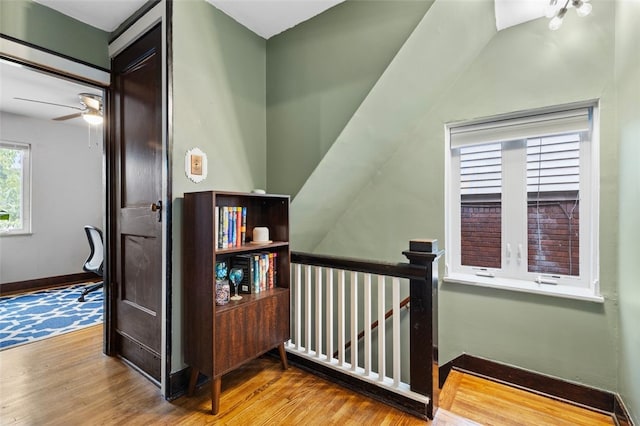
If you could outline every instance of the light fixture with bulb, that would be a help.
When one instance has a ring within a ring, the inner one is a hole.
[[[92,125],[97,125],[102,124],[103,120],[103,116],[99,110],[89,109],[88,110],[83,112],[82,114],[82,118],[88,123]]]
[[[558,9],[558,0],[550,0],[550,2],[546,9],[545,14],[548,18],[552,18],[549,22],[549,28],[552,30],[557,30],[562,26],[563,20],[567,12],[570,5],[574,7],[578,16],[584,17],[590,14],[592,10],[592,6],[589,2],[589,0],[566,0],[563,6]]]

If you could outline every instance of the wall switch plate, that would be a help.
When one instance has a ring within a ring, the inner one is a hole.
[[[185,173],[188,179],[195,183],[199,183],[205,180],[207,176],[207,155],[197,147],[187,150],[185,157]]]
[[[191,154],[191,174],[201,176],[202,174],[202,159],[203,159],[202,155]]]

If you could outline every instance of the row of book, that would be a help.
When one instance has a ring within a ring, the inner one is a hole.
[[[246,226],[247,208],[235,206],[215,206],[215,222],[217,225],[218,235],[217,248],[222,249],[237,247],[242,246],[246,240]]]
[[[277,258],[277,253],[273,252],[261,252],[257,253],[252,253],[237,255],[232,258],[232,264],[234,268],[243,268],[243,277],[239,287],[239,293],[258,293],[277,286],[277,270],[276,266]]]

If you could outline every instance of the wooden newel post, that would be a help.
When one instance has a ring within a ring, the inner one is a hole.
[[[433,418],[434,394],[433,366],[435,361],[434,352],[434,335],[437,340],[437,296],[438,274],[437,260],[441,253],[437,247],[437,240],[423,239],[410,240],[410,249],[403,252],[411,264],[426,267],[425,280],[410,280],[410,376],[411,390],[429,397],[429,402],[426,413],[429,418]]]

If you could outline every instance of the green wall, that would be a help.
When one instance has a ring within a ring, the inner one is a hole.
[[[354,114],[344,118],[347,123],[293,200],[291,212],[293,249],[401,262],[410,238],[438,238],[444,248],[444,123],[590,99],[601,99],[600,285],[605,302],[601,304],[452,284],[440,284],[439,335],[440,361],[444,363],[464,352],[614,392],[618,388],[617,355],[618,313],[618,181],[617,106],[614,76],[614,3],[597,3],[591,16],[581,19],[570,13],[560,31],[550,32],[544,18],[496,33],[491,1],[464,2],[436,1]],[[283,161],[295,162],[298,141],[317,138],[318,126],[310,126],[288,143],[291,151],[279,147]],[[317,40],[296,48],[312,59],[320,54]],[[282,181],[288,177],[288,169],[268,163],[269,184],[276,173]],[[287,116],[275,122],[269,120],[268,147],[283,142],[271,140],[271,126],[282,126],[286,132]],[[281,89],[268,84],[269,99]],[[325,145],[309,147],[320,152]],[[273,106],[268,104],[268,118]]]
[[[640,38],[640,2],[618,0],[616,7],[616,71],[618,98],[620,168],[619,187],[620,195],[618,228],[619,232],[619,286],[618,290],[620,321],[618,363],[619,391],[636,424],[640,424],[640,330],[640,262],[640,222],[637,215],[640,210],[640,169],[638,165],[640,158],[640,56],[637,43]]]
[[[226,15],[204,1],[198,0],[173,2],[173,129],[171,154],[173,166],[172,175],[173,217],[173,263],[172,267],[173,291],[172,333],[175,338],[181,336],[181,245],[182,199],[184,192],[211,190],[228,190],[248,192],[255,188],[266,188],[266,44],[265,40],[241,26]],[[184,160],[187,149],[198,147],[208,155],[208,178],[199,184],[189,181],[185,175]],[[173,341],[172,371],[182,369],[182,348],[179,339]]]
[[[106,69],[110,69],[110,63],[108,55],[108,47],[109,33],[85,24],[49,8],[29,0],[0,0],[0,33],[78,60]]]
[[[442,147],[442,123],[506,112],[600,98],[600,186],[600,285],[606,303],[598,304],[449,284],[442,284],[439,311],[441,351],[445,361],[465,352],[611,391],[617,389],[615,361],[616,356],[617,304],[616,298],[617,275],[617,145],[615,141],[615,95],[613,83],[614,43],[614,3],[601,3],[589,19],[580,19],[574,14],[569,14],[561,31],[548,31],[546,18],[499,32],[443,101],[437,123],[428,139]]]
[[[269,143],[267,157],[268,169],[267,174],[269,192],[295,195],[338,136],[350,118],[431,4],[433,0],[407,0],[359,1],[352,0],[335,6],[315,18],[267,40],[267,136]]]
[[[173,337],[172,370],[181,369],[180,227],[182,194],[186,191],[221,189],[247,191],[257,187],[297,195],[291,207],[298,246],[319,252],[387,260],[404,260],[400,254],[411,237],[436,237],[444,248],[444,170],[443,123],[517,110],[593,98],[601,98],[601,282],[604,305],[443,283],[440,289],[440,352],[442,363],[464,352],[621,393],[636,422],[640,420],[640,338],[636,329],[640,319],[640,288],[637,284],[640,231],[635,213],[640,206],[638,166],[640,130],[638,114],[640,59],[637,53],[639,7],[636,1],[620,0],[595,4],[592,16],[580,20],[570,13],[561,31],[549,32],[543,19],[495,33],[491,1],[446,2],[380,1],[349,1],[266,42],[205,2],[185,0],[173,3],[174,54],[172,159],[173,207]],[[0,33],[108,69],[107,34],[28,0],[0,1]],[[209,155],[209,178],[199,185],[186,180],[182,164],[186,150],[197,145]],[[319,227],[326,205],[338,206]],[[337,200],[334,194],[346,186],[346,199]]]

